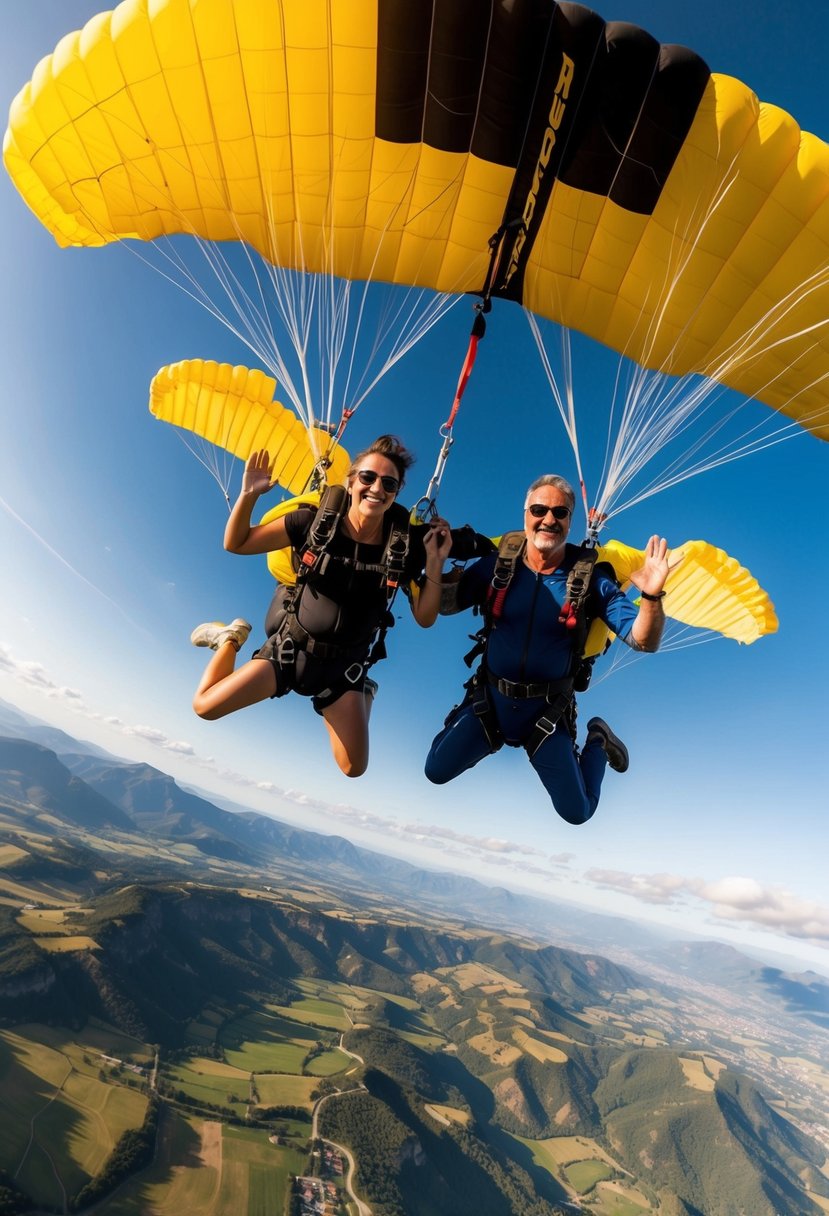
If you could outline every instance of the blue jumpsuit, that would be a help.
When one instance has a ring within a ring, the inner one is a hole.
[[[568,545],[562,565],[550,574],[536,574],[519,561],[504,601],[502,615],[490,632],[484,660],[491,675],[520,683],[552,682],[570,675],[572,658],[571,633],[558,619],[566,596],[566,577],[576,557],[576,547]],[[559,815],[572,825],[586,822],[595,813],[607,762],[606,754],[599,740],[587,743],[580,755],[563,721],[530,758]],[[469,699],[453,712],[433,742],[425,766],[426,777],[435,784],[447,783],[491,753],[489,741]],[[622,639],[629,633],[638,611],[613,580],[597,569],[591,582],[591,612],[601,618]],[[545,704],[544,698],[510,699],[491,686],[490,693],[501,734],[508,745],[519,746],[525,742]],[[462,576],[458,590],[458,606],[462,608],[484,604],[492,578],[495,556],[476,561]]]

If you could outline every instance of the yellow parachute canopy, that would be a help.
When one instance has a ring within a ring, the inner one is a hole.
[[[427,5],[374,0],[126,0],[62,40],[13,102],[3,150],[6,167],[26,203],[62,245],[101,245],[114,240],[189,233],[211,241],[245,241],[276,266],[460,292],[482,292],[491,269],[491,292],[584,332],[647,366],[674,374],[700,372],[782,411],[824,438],[829,437],[829,276],[829,148],[735,79],[715,73],[685,48],[661,46],[645,32],[573,4],[550,4],[541,30],[535,5],[437,0]],[[489,238],[501,234],[498,262],[491,265]]]
[[[778,629],[778,620],[768,595],[746,569],[721,549],[705,541],[691,540],[669,551],[669,561],[682,560],[668,578],[663,605],[666,617],[699,629],[713,631],[744,644],[749,644]],[[599,547],[598,560],[611,563],[623,590],[630,587],[630,574],[643,565],[646,551],[633,548],[613,539]],[[587,655],[600,654],[610,633],[601,621],[596,621],[591,628],[585,650]]]
[[[272,479],[290,494],[299,494],[308,486],[317,463],[330,447],[331,437],[324,431],[314,427],[309,431],[291,411],[274,400],[276,381],[259,370],[202,360],[187,360],[163,367],[151,381],[149,407],[154,416],[196,435],[242,459],[246,459],[253,451],[267,449],[272,461]],[[331,464],[326,475],[330,483],[344,482],[350,465],[349,453],[337,446],[331,455]]]

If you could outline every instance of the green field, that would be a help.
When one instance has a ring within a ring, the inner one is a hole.
[[[347,1070],[352,1067],[357,1067],[359,1063],[338,1049],[333,1049],[313,1058],[306,1063],[305,1071],[310,1075],[320,1077],[327,1077]]]
[[[288,1006],[267,1006],[277,1013],[303,1024],[339,1031],[344,1031],[350,1029],[351,1023],[342,1006],[329,1000],[314,998],[304,998]]]
[[[186,1117],[168,1108],[163,1115],[157,1156],[152,1165],[120,1187],[117,1193],[96,1207],[96,1216],[179,1216],[186,1212],[197,1216],[282,1216],[289,1174],[304,1172],[308,1161],[305,1153],[269,1143],[267,1132],[232,1128],[209,1121]]]
[[[564,1167],[563,1172],[568,1181],[578,1193],[582,1195],[591,1190],[597,1182],[611,1178],[614,1171],[604,1162],[593,1159],[575,1162]]]
[[[594,1208],[591,1203],[591,1210],[598,1216],[644,1216],[652,1210],[646,1201],[638,1203],[626,1195],[607,1190],[600,1185],[598,1189]]]
[[[235,1019],[222,1029],[220,1040],[227,1062],[247,1073],[256,1072],[301,1073],[304,1059],[317,1040],[309,1034],[308,1029],[300,1023],[271,1013],[258,1012]]]
[[[236,1051],[225,1048],[225,1056],[229,1063],[247,1072],[283,1073],[300,1074],[308,1048],[276,1040],[268,1042],[244,1041]]]
[[[89,1053],[96,1049],[108,1055],[124,1059],[129,1058],[137,1063],[148,1065],[152,1062],[153,1056],[151,1048],[140,1040],[117,1031],[92,1017],[76,1036],[78,1044]]]
[[[223,1152],[222,1181],[220,1199],[224,1201],[229,1216],[238,1216],[239,1211],[246,1212],[248,1216],[270,1216],[283,1210],[284,1196],[289,1185],[289,1174],[303,1173],[307,1165],[307,1155],[293,1149],[272,1146],[264,1132],[225,1127],[222,1146]],[[238,1206],[238,1201],[247,1190],[247,1208]]]
[[[308,1142],[311,1132],[311,1120],[305,1120],[277,1117],[272,1120],[273,1130],[283,1136],[299,1142],[300,1149]],[[272,1128],[268,1127],[269,1134]]]
[[[415,1046],[427,1051],[438,1050],[442,1048],[447,1042],[446,1038],[437,1032],[424,1032],[408,1030],[402,1030],[398,1032],[400,1038]]]
[[[318,1086],[318,1080],[311,1076],[257,1074],[255,1080],[261,1106],[292,1105],[303,1106],[310,1110],[313,1104],[310,1094]]]
[[[63,1207],[67,1200],[99,1171],[123,1131],[142,1124],[147,1103],[144,1093],[98,1079],[100,1061],[72,1039],[72,1032],[38,1026],[28,1026],[0,1032],[0,1082],[3,1094],[3,1134],[0,1138],[0,1164],[39,1205]],[[115,1035],[105,1045],[113,1049],[122,1037]],[[97,1028],[95,1037],[103,1043],[105,1034]]]
[[[219,1187],[220,1159],[213,1165],[201,1156],[202,1129],[205,1125],[201,1120],[187,1118],[168,1108],[163,1113],[159,1130],[159,1147],[153,1163],[120,1187],[115,1195],[102,1201],[96,1209],[97,1216],[144,1216],[149,1211],[169,1216],[189,1212],[205,1216],[216,1212],[215,1204]]]
[[[174,1089],[180,1089],[196,1102],[231,1108],[237,1116],[244,1117],[248,1105],[250,1089],[249,1073],[211,1058],[195,1057],[189,1061],[166,1066],[163,1071],[163,1079]]]

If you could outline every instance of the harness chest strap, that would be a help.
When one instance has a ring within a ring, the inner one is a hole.
[[[405,570],[409,549],[409,515],[404,509],[393,505],[390,514],[390,525],[381,562],[367,563],[354,559],[337,557],[328,551],[347,508],[349,496],[345,486],[328,486],[324,491],[305,544],[297,556],[297,582],[285,602],[286,616],[278,632],[280,639],[280,662],[288,667],[295,662],[297,650],[303,650],[322,660],[355,658],[365,654],[365,644],[353,645],[316,639],[299,622],[297,614],[303,592],[312,577],[322,576],[332,561],[346,564],[357,573],[374,573],[383,578],[386,591],[386,610],[365,665],[366,669],[385,655],[384,635],[393,622],[391,607]]]
[[[484,655],[483,662],[470,682],[473,707],[492,750],[497,750],[504,743],[488,687],[493,686],[504,696],[517,699],[544,698],[545,703],[523,745],[530,758],[556,729],[559,723],[574,707],[574,683],[589,629],[586,605],[597,557],[596,548],[581,546],[576,560],[568,573],[566,585],[566,597],[559,620],[571,631],[571,674],[559,680],[535,683],[511,681],[496,676],[486,668],[486,651],[489,635],[502,616],[507,593],[526,548],[526,535],[521,532],[509,532],[501,538],[491,581],[483,607],[484,624],[475,638],[476,645],[466,658],[468,666],[480,654]]]

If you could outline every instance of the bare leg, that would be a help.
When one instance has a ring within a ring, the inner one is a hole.
[[[232,641],[222,644],[208,663],[193,699],[193,707],[198,716],[208,720],[215,720],[235,711],[271,697],[275,691],[275,673],[270,663],[264,659],[247,661],[238,671],[234,671],[237,651]]]
[[[372,697],[364,692],[348,691],[324,709],[322,715],[327,728],[334,758],[342,772],[349,777],[359,777],[367,770],[369,753],[368,723],[371,709]]]

